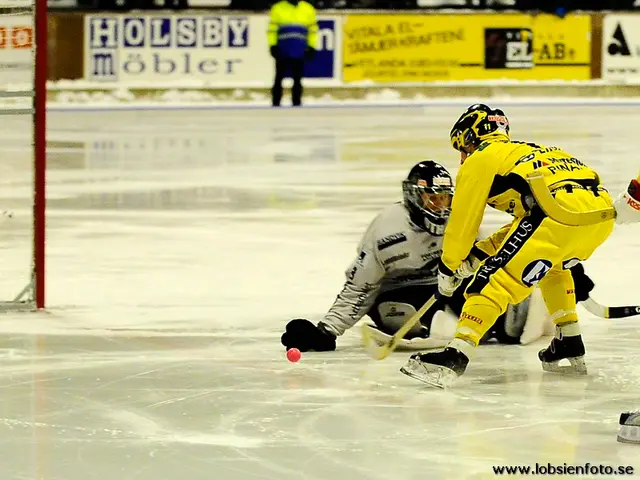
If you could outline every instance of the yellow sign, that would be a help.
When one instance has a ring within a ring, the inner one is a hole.
[[[414,15],[348,15],[344,21],[343,82],[413,82],[511,79],[524,80],[582,80],[590,78],[591,46],[591,21],[589,15],[572,15],[562,19],[552,15],[494,14],[471,14],[439,15],[418,14]]]

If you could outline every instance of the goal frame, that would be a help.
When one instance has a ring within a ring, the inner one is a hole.
[[[32,119],[32,157],[31,161],[33,182],[32,203],[32,242],[31,269],[29,282],[12,301],[0,301],[0,312],[41,310],[45,308],[46,216],[46,175],[47,163],[46,152],[47,130],[47,76],[48,70],[47,57],[48,9],[47,0],[34,0],[29,9],[32,17],[32,46],[33,72],[31,90],[0,91],[1,98],[31,97],[31,108],[9,108],[4,113],[10,114],[30,114]],[[22,9],[9,6],[8,10],[17,11]]]
[[[33,208],[33,253],[32,278],[33,300],[37,309],[45,309],[46,211],[46,178],[47,160],[46,156],[47,126],[47,82],[48,64],[47,60],[48,32],[48,9],[47,0],[34,0],[34,54],[33,129],[33,167],[34,185]]]

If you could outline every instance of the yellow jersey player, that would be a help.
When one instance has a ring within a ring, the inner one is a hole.
[[[453,147],[460,152],[461,162],[449,221],[444,235],[443,250],[438,273],[438,288],[441,295],[451,296],[465,276],[474,275],[465,292],[465,300],[454,338],[443,351],[413,355],[400,371],[430,385],[444,388],[464,372],[481,338],[510,304],[518,304],[539,286],[551,319],[555,325],[556,334],[548,348],[538,353],[545,371],[585,374],[584,347],[580,332],[572,277],[569,268],[588,258],[608,238],[614,227],[614,219],[586,226],[570,226],[559,223],[546,216],[535,200],[526,178],[533,171],[544,174],[545,182],[558,204],[574,212],[584,212],[612,207],[613,201],[609,194],[601,185],[598,173],[563,149],[510,140],[508,120],[503,111],[479,104],[467,108],[449,133]],[[475,243],[486,205],[513,216],[514,220],[486,239]],[[482,261],[475,272],[469,272],[465,266],[473,263],[471,256]],[[560,367],[559,361],[569,359],[570,367]]]

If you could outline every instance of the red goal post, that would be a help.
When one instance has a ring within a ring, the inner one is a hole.
[[[30,200],[31,206],[20,212],[26,217],[31,214],[31,262],[30,273],[25,280],[26,286],[10,297],[0,299],[0,311],[40,309],[45,307],[46,172],[47,163],[46,150],[47,40],[47,0],[0,0],[0,114],[5,122],[2,133],[6,143],[10,145],[24,134],[30,135],[30,144],[27,148],[21,147],[15,148],[17,160],[11,153],[11,149],[7,147],[0,164],[5,160],[4,169],[10,173],[5,189],[10,190],[16,186],[11,183],[11,171],[27,172],[31,168],[31,176],[14,181],[18,184],[25,179],[31,183],[32,191]],[[17,235],[8,227],[5,231],[8,236]],[[8,204],[14,199],[8,194]],[[30,132],[23,132],[22,124]],[[0,225],[0,239],[4,232]],[[0,276],[4,267],[0,263]],[[25,123],[24,116],[31,119]],[[7,208],[0,204],[0,210]],[[26,150],[29,155],[22,155]]]

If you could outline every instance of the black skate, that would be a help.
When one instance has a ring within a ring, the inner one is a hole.
[[[405,365],[399,370],[405,374],[429,385],[443,389],[448,387],[460,376],[464,373],[469,362],[469,358],[465,354],[454,348],[448,347],[441,351],[422,354],[418,353],[411,356]]]
[[[618,442],[627,443],[640,444],[640,410],[637,411],[621,413],[619,421],[619,430],[617,438]]]
[[[587,368],[584,360],[585,348],[579,330],[578,324],[574,322],[566,325],[556,326],[556,334],[548,348],[540,351],[538,355],[544,371],[549,372],[579,375],[587,375]],[[571,365],[563,366],[558,365],[564,359],[568,360]]]

